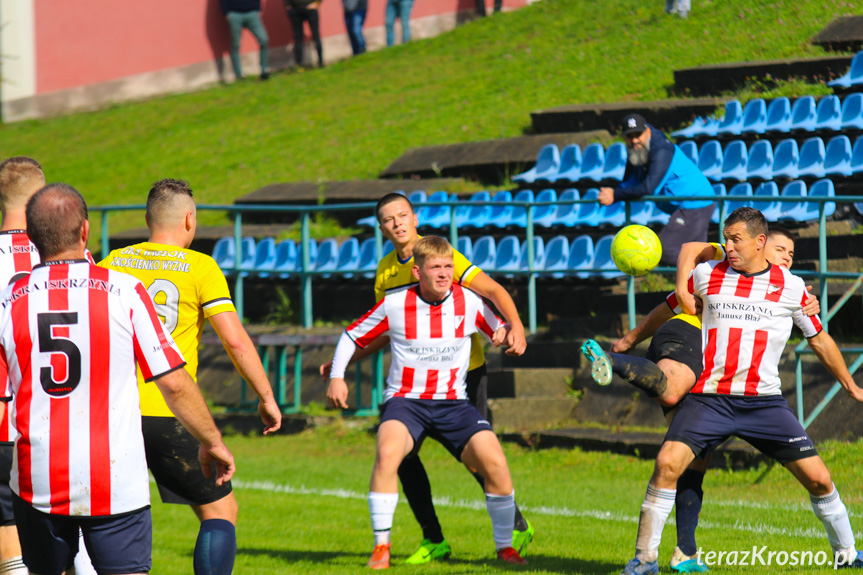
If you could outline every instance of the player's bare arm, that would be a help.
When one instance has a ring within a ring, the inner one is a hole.
[[[176,369],[154,380],[170,409],[181,423],[201,444],[199,459],[204,475],[209,478],[212,474],[211,463],[216,464],[216,484],[221,485],[230,480],[236,470],[233,455],[224,443],[220,432],[215,423],[198,386],[185,369]]]
[[[513,300],[505,288],[482,271],[477,274],[471,281],[468,287],[479,295],[491,301],[511,327],[506,342],[509,346],[505,354],[513,356],[521,356],[527,347],[524,328]]]
[[[503,345],[511,331],[511,326],[508,324],[504,324],[494,332],[492,339],[492,343],[494,347],[499,347]]]
[[[703,242],[689,242],[683,244],[678,258],[676,276],[676,297],[684,313],[697,314],[697,304],[695,296],[688,291],[688,280],[692,271],[698,264],[713,260],[716,250],[712,244]]]
[[[615,353],[627,353],[641,342],[650,337],[669,319],[674,315],[667,303],[663,302],[656,306],[635,328],[613,343],[611,351]]]
[[[235,312],[227,311],[213,315],[209,319],[214,329],[219,336],[236,369],[257,395],[259,399],[258,411],[265,426],[264,435],[277,431],[281,427],[282,413],[276,401],[268,378],[255,347]]]
[[[841,352],[832,337],[826,331],[823,331],[808,340],[810,346],[821,362],[843,387],[850,396],[859,402],[863,402],[863,390],[857,385],[848,369]]]

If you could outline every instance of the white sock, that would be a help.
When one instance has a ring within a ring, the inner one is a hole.
[[[29,575],[29,572],[24,564],[22,556],[16,556],[0,562],[0,575]]]
[[[393,518],[398,500],[398,493],[389,493],[369,492],[368,499],[372,526],[374,534],[375,545],[388,544],[390,541],[390,534],[393,522]]]
[[[75,557],[74,562],[75,575],[96,575],[97,573],[93,566],[87,550],[81,529],[79,527],[79,550]]]
[[[646,495],[641,510],[636,545],[636,557],[644,562],[650,562],[657,561],[662,530],[674,505],[676,493],[676,489],[663,489],[648,485]]]
[[[856,558],[855,541],[847,510],[839,495],[838,491],[835,486],[830,494],[820,497],[810,495],[810,500],[814,513],[822,522],[828,535],[828,539],[834,552],[842,554],[846,563],[850,563]]]
[[[514,491],[508,495],[496,495],[485,492],[487,510],[492,522],[493,535],[496,550],[500,550],[512,546],[512,542],[515,516],[515,506]]]

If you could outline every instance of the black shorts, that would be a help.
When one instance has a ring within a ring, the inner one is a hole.
[[[690,394],[683,399],[669,427],[665,440],[682,442],[691,448],[696,457],[704,456],[731,436],[736,436],[746,441],[764,454],[783,464],[818,455],[815,446],[781,395],[758,397]]]
[[[15,521],[13,507],[13,493],[10,486],[11,472],[13,459],[14,443],[8,442],[0,442],[0,527],[14,525]]]
[[[89,556],[96,571],[102,575],[149,572],[151,568],[152,534],[152,524],[149,506],[137,511],[113,516],[97,517],[68,516],[47,514],[37,510],[14,494],[13,500],[24,563],[31,572],[47,575],[59,574],[71,568],[79,548],[79,527],[82,531]]]
[[[480,415],[477,409],[466,400],[426,400],[395,397],[390,399],[382,406],[381,423],[390,420],[396,420],[406,425],[414,441],[413,455],[419,450],[426,436],[431,437],[440,443],[455,457],[460,460],[462,451],[469,441],[476,433],[486,430],[493,431],[490,423]]]
[[[488,382],[486,365],[484,362],[481,366],[469,371],[466,376],[466,390],[469,402],[476,407],[483,419],[488,419],[488,406],[487,402],[488,396]]]
[[[693,373],[696,379],[701,375],[703,368],[702,330],[683,320],[672,318],[663,324],[654,334],[645,357],[656,364],[662,359],[670,359],[687,366]]]
[[[218,501],[232,492],[231,483],[227,482],[221,486],[216,485],[215,472],[210,479],[204,476],[198,461],[199,442],[173,417],[144,416],[141,420],[148,466],[156,481],[162,501],[168,503],[190,505],[202,505]]]

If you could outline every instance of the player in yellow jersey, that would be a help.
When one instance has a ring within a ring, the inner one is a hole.
[[[239,320],[224,275],[211,257],[188,249],[196,232],[196,207],[189,184],[180,180],[164,179],[155,183],[148,194],[146,219],[150,234],[149,241],[113,251],[98,265],[130,274],[141,280],[155,303],[157,311],[185,357],[187,370],[197,382],[198,348],[205,318],[209,320],[241,376],[246,380],[259,398],[258,410],[264,423],[264,434],[279,430],[282,415],[255,347]],[[190,505],[201,523],[194,555],[194,573],[227,575],[232,572],[236,551],[236,528],[238,508],[230,483],[218,487],[213,480],[205,478],[197,465],[198,447],[194,439],[176,420],[156,387],[151,383],[144,383],[139,370],[139,387],[147,461],[158,486],[163,502]]]
[[[393,243],[395,249],[379,262],[374,286],[376,301],[382,300],[387,293],[416,285],[412,270],[414,265],[413,248],[420,237],[417,232],[418,218],[410,202],[404,195],[393,193],[382,197],[375,208],[382,234]],[[430,485],[427,474],[418,455],[405,457],[398,472],[406,498],[423,532],[423,540],[416,552],[407,559],[408,564],[419,564],[450,557],[451,549],[444,537],[433,505]],[[454,249],[454,280],[492,302],[512,328],[506,339],[507,354],[515,356],[522,355],[526,347],[524,328],[512,298],[502,286],[469,261]],[[487,379],[482,339],[475,334],[472,340],[470,364],[466,380],[468,399],[478,410],[487,419]],[[523,557],[527,546],[533,538],[534,528],[522,515],[516,505],[515,530],[513,536],[513,546]],[[354,361],[368,356],[388,344],[389,338],[384,337],[354,355]],[[343,409],[347,407],[344,399],[331,388],[327,393],[331,405]],[[327,376],[330,363],[321,366],[321,374]],[[482,487],[483,481],[480,475],[473,474]]]

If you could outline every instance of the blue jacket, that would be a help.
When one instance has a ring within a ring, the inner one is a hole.
[[[658,129],[647,123],[651,131],[649,152],[647,165],[639,166],[627,165],[621,184],[614,189],[614,200],[618,201],[636,198],[647,195],[678,196],[705,196],[705,200],[695,200],[664,202],[656,202],[657,207],[663,211],[670,214],[679,208],[694,209],[710,206],[715,200],[715,193],[709,181],[692,161]]]

